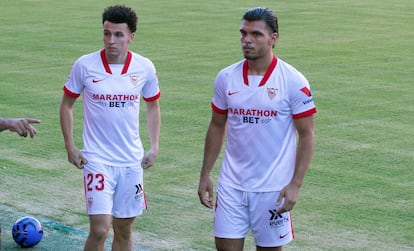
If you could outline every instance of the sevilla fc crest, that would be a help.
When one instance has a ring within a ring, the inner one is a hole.
[[[88,197],[87,202],[89,208],[91,208],[93,205],[93,197]]]
[[[277,95],[278,91],[278,89],[276,88],[267,88],[267,92],[270,99],[272,99]]]
[[[138,80],[139,76],[137,75],[130,75],[130,82],[135,86],[138,84]]]

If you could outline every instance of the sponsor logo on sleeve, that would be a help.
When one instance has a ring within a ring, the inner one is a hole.
[[[300,89],[307,97],[311,97],[312,96],[311,91],[306,87],[302,87],[304,88]]]
[[[308,89],[310,88],[304,87],[301,89],[299,90],[304,93],[308,98],[309,99],[304,100],[302,103],[305,105],[309,103],[313,102],[312,94],[310,90]]]

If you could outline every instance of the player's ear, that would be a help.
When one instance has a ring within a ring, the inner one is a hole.
[[[279,34],[277,32],[273,32],[275,33],[272,33],[272,39],[274,42],[275,44],[276,42],[279,38]]]
[[[135,33],[130,33],[129,38],[129,42],[132,42],[135,38]]]
[[[275,32],[273,34],[272,32],[271,39],[269,42],[274,47],[276,43],[279,38],[279,34]]]

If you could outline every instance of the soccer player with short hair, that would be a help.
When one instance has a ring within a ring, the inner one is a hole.
[[[150,60],[128,49],[129,44],[134,40],[138,17],[133,9],[122,5],[108,6],[104,11],[102,16],[104,49],[80,57],[74,64],[70,74],[63,88],[64,93],[60,109],[60,118],[62,131],[69,162],[83,170],[86,205],[90,223],[90,230],[84,250],[104,250],[104,244],[112,221],[114,236],[111,250],[133,250],[132,226],[136,216],[140,215],[146,207],[143,178],[143,169],[153,166],[158,154],[161,118],[159,103],[160,92],[155,67]],[[83,148],[81,152],[75,144],[73,138],[73,105],[82,92],[83,96],[84,116],[83,141]],[[145,153],[142,144],[139,131],[139,115],[141,98],[146,102],[146,109],[147,127],[151,145],[151,149]]]
[[[293,239],[291,211],[297,200],[299,191],[313,154],[314,144],[314,114],[316,110],[308,81],[300,72],[274,54],[273,49],[279,37],[277,16],[267,8],[256,7],[248,10],[243,16],[240,31],[240,38],[244,59],[221,70],[216,77],[212,103],[212,117],[206,134],[204,154],[198,190],[200,202],[209,209],[215,207],[214,232],[217,250],[236,251],[243,250],[245,235],[251,230],[258,250],[279,250]],[[226,136],[225,152],[218,179],[216,203],[213,203],[213,185],[210,174],[219,155]]]

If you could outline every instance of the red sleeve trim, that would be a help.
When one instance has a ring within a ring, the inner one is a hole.
[[[160,98],[161,94],[159,91],[155,96],[148,98],[143,97],[144,101],[148,102],[152,102],[155,101]]]
[[[310,116],[316,113],[317,112],[316,108],[313,108],[309,110],[298,114],[294,114],[293,117],[294,119],[298,119]]]
[[[79,94],[71,92],[68,88],[67,90],[67,88],[65,85],[63,88],[64,93],[69,96],[73,98],[77,98],[81,95]]]
[[[227,110],[224,110],[219,108],[212,103],[211,102],[211,107],[214,112],[225,115],[226,113],[227,115]]]

